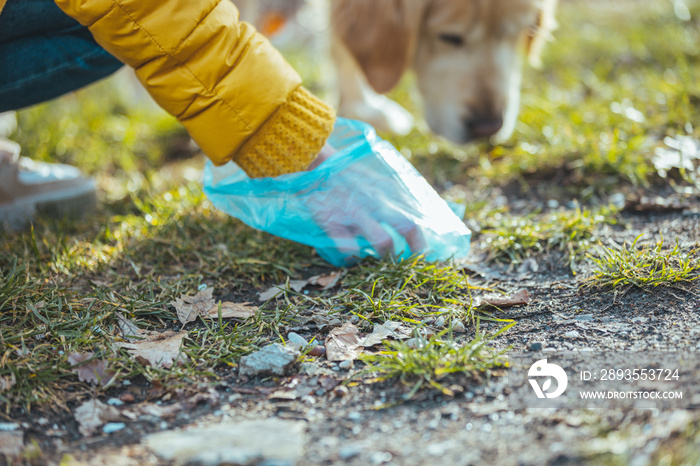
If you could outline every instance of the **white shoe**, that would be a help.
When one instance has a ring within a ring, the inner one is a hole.
[[[376,129],[380,131],[387,131],[397,135],[403,136],[409,134],[415,125],[413,115],[396,102],[385,96],[372,92],[368,92],[361,101],[349,103],[341,103],[338,113],[343,117],[360,120],[368,123]]]
[[[12,133],[16,130],[17,124],[16,113],[13,111],[7,111],[9,112],[0,113],[0,138],[10,137]]]
[[[0,138],[0,229],[8,229],[15,230],[27,227],[37,215],[44,215],[56,218],[78,217],[94,208],[96,201],[96,192],[94,180],[83,175],[77,168],[66,165],[33,161],[24,157],[19,157],[20,149],[19,145],[6,139]]]

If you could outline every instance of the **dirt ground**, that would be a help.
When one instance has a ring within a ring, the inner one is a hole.
[[[508,406],[508,388],[501,377],[463,384],[464,391],[451,398],[425,390],[409,402],[400,398],[408,389],[399,383],[351,383],[342,389],[338,384],[360,368],[360,363],[348,371],[322,358],[295,367],[289,377],[263,380],[239,378],[235,369],[222,373],[221,382],[214,388],[202,385],[198,391],[186,386],[179,391],[137,382],[112,388],[105,398],[126,400],[128,405],[151,401],[164,408],[179,398],[190,400],[172,412],[159,411],[140,416],[118,431],[86,438],[80,434],[72,413],[46,416],[34,413],[19,420],[27,438],[41,450],[40,462],[55,464],[170,464],[142,445],[145,434],[188,427],[273,418],[303,422],[303,454],[297,464],[497,464],[501,465],[628,464],[698,464],[698,399],[691,409],[539,409]],[[630,288],[615,292],[580,286],[589,273],[581,266],[575,276],[557,253],[534,256],[529,270],[474,264],[470,272],[472,283],[512,291],[527,289],[532,302],[496,313],[494,317],[513,319],[518,323],[495,343],[539,358],[562,351],[655,351],[700,349],[700,289],[698,285],[645,291]],[[624,211],[620,225],[606,227],[605,238],[620,243],[633,240],[639,233],[674,235],[680,242],[697,243],[700,227],[700,200],[689,197],[684,209],[654,212]],[[293,384],[311,387],[299,396],[275,398],[275,390]],[[684,385],[689,395],[697,394],[697,378]],[[311,328],[298,331],[307,338],[326,334]],[[480,243],[476,239],[474,257],[479,258]],[[290,464],[269,459],[261,464]]]

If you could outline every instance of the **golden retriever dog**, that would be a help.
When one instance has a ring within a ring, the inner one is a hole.
[[[432,130],[450,141],[461,144],[480,138],[495,137],[495,141],[503,141],[513,133],[519,110],[522,58],[526,55],[532,65],[538,66],[541,49],[556,27],[554,15],[557,0],[331,0],[332,53],[338,71],[339,115],[365,120],[377,128],[407,133],[413,125],[412,116],[396,103],[381,95],[394,88],[407,70],[414,70],[426,120]]]
[[[519,110],[521,73],[523,57],[527,56],[532,65],[539,66],[540,51],[557,25],[554,16],[557,0],[233,0],[241,11],[241,18],[253,23],[268,36],[275,35],[283,25],[291,23],[300,11],[324,24],[330,24],[330,50],[336,74],[335,101],[339,115],[365,121],[380,129],[406,135],[414,126],[414,117],[397,103],[383,95],[395,87],[406,72],[414,70],[426,121],[434,132],[455,143],[463,144],[478,138],[493,138],[497,143],[505,140],[513,133]],[[291,34],[300,35],[299,27]]]

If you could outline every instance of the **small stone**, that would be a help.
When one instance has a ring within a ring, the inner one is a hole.
[[[352,359],[347,359],[349,360],[345,360],[339,363],[339,368],[343,369],[344,370],[348,370],[353,368],[354,363]]]
[[[346,396],[349,392],[348,388],[347,387],[343,385],[338,385],[340,386],[335,387],[332,392],[335,397],[341,398]]]
[[[290,332],[287,336],[287,346],[292,347],[296,349],[300,349],[305,348],[308,344],[307,340],[302,337],[294,332]]]
[[[321,345],[317,345],[309,351],[308,355],[309,355],[313,357],[321,357],[325,355],[326,351],[326,350],[325,346]]]
[[[355,324],[359,323],[360,319],[358,316],[353,314],[350,318],[350,322],[353,324]]]
[[[126,427],[126,423],[116,422],[112,422],[105,424],[102,429],[105,434],[110,434],[114,432],[120,431]]]
[[[135,397],[130,393],[126,392],[119,396],[120,401],[124,402],[125,403],[132,403],[135,401]]]
[[[423,338],[418,338],[414,337],[409,339],[405,341],[405,344],[410,348],[421,348],[426,345],[425,344],[425,339]]]
[[[5,457],[4,459],[10,460],[11,458],[20,454],[25,449],[24,442],[24,432],[20,430],[14,431],[3,431],[0,437],[0,454]]]
[[[313,362],[302,362],[299,366],[299,373],[302,374],[311,376],[319,374],[321,371],[321,367],[317,363]]]
[[[624,193],[619,192],[613,194],[609,197],[608,202],[616,207],[616,208],[621,209],[625,207],[626,203],[626,197]]]
[[[251,377],[266,375],[281,376],[285,375],[296,361],[300,353],[296,350],[292,348],[283,346],[277,343],[273,343],[252,354],[242,357],[239,364],[239,376],[253,376]]]
[[[121,400],[116,398],[111,398],[107,400],[107,404],[109,405],[116,406],[120,406],[124,404],[124,401]]]
[[[444,327],[445,323],[445,318],[444,316],[440,316],[435,320],[434,325],[437,327]]]
[[[354,445],[348,445],[344,446],[339,449],[339,459],[346,461],[355,457],[362,453],[362,446],[352,444]]]
[[[532,351],[541,351],[543,347],[543,344],[540,342],[534,342],[529,345],[529,350]]]
[[[356,412],[350,412],[347,416],[348,419],[355,422],[362,420],[362,414],[358,412],[354,411]]]
[[[387,463],[393,459],[393,455],[389,452],[383,451],[379,451],[377,452],[373,452],[370,456],[370,462],[375,465]]]
[[[431,456],[441,456],[445,453],[446,449],[446,447],[444,443],[432,443],[434,444],[429,444],[426,448],[426,453]]]
[[[566,450],[566,445],[562,442],[554,442],[549,445],[549,450],[554,453],[558,453],[562,452]]]
[[[465,333],[466,329],[464,323],[460,321],[456,321],[452,326],[452,328],[453,332],[458,333]]]
[[[337,447],[340,441],[338,437],[332,436],[328,436],[321,438],[318,443],[321,447],[326,448],[333,448]]]
[[[571,339],[576,339],[581,337],[581,335],[579,331],[575,330],[567,332],[563,335],[565,339],[566,338]]]

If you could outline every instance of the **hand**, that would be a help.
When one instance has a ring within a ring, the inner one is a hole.
[[[273,178],[249,179],[241,169],[218,177],[225,169],[208,163],[205,170],[204,191],[214,205],[251,226],[275,235],[315,247],[321,257],[336,266],[348,265],[360,258],[390,255],[403,259],[415,254],[423,254],[428,261],[467,257],[471,233],[460,219],[401,154],[388,143],[379,139],[371,127],[363,123],[339,118],[333,133],[317,158],[306,171]]]
[[[396,185],[397,181],[390,170],[378,157],[365,157],[360,161],[336,173],[331,173],[327,182],[312,195],[307,196],[306,203],[319,227],[325,231],[332,240],[338,253],[346,258],[346,263],[352,263],[356,258],[370,256],[382,258],[388,255],[396,257],[407,257],[414,253],[424,251],[426,244],[420,227],[414,220],[410,204],[401,198],[402,187]],[[327,144],[308,170],[313,170],[337,151]]]
[[[332,147],[329,143],[326,142],[317,156],[311,163],[307,168],[306,171],[312,171],[326,160],[336,152],[336,149]]]

